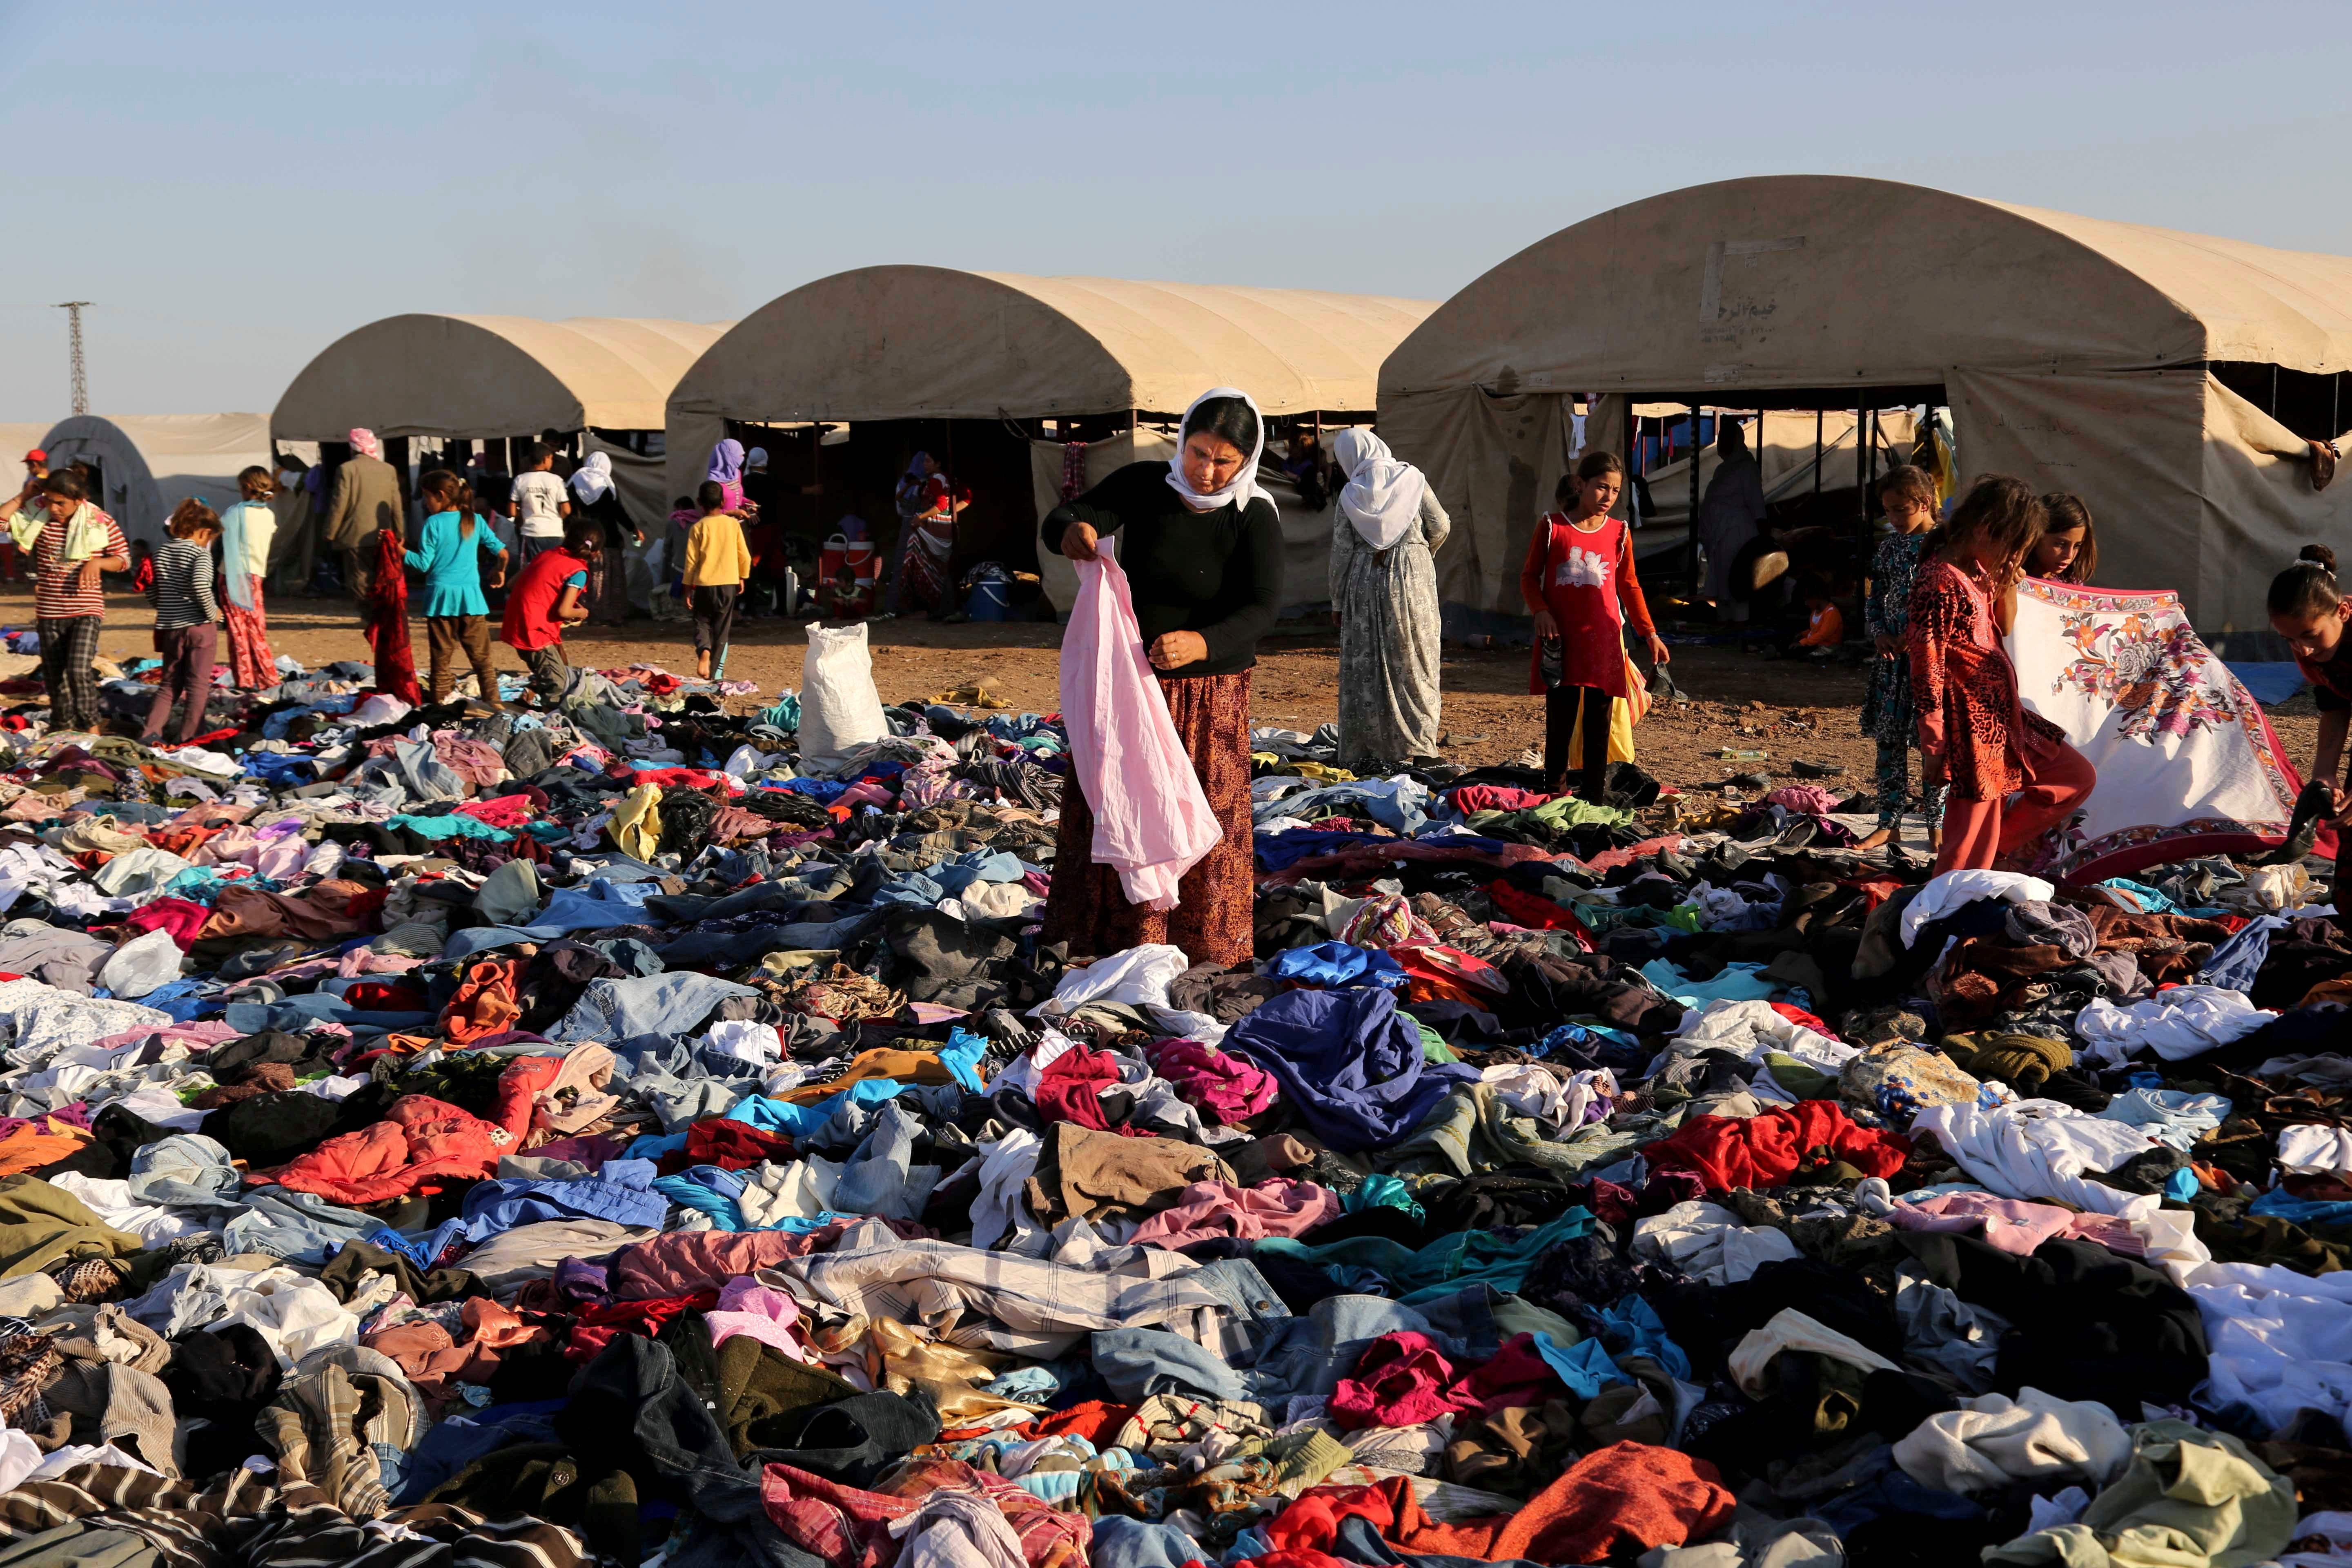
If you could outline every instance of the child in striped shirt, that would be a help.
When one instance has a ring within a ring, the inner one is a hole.
[[[155,645],[163,662],[162,679],[142,727],[142,744],[157,745],[176,700],[185,703],[173,744],[184,746],[203,730],[217,649],[217,622],[221,616],[215,597],[213,549],[222,531],[217,514],[198,500],[184,500],[168,522],[168,536],[153,556],[153,580],[147,593],[156,613]]]

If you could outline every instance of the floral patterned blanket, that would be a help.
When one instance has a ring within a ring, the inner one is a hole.
[[[2077,820],[2058,829],[2053,868],[2076,881],[2124,875],[2150,865],[2210,853],[2247,853],[2284,837],[2300,784],[2260,705],[2192,630],[2173,593],[2112,591],[2029,578],[2020,588],[2016,626],[2008,642],[2025,706],[2064,729],[2071,742],[2098,769],[2098,785]]]

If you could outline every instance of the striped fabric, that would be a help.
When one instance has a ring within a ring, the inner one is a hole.
[[[215,590],[215,566],[210,550],[184,539],[167,537],[154,553],[154,578],[148,595],[156,615],[155,624],[158,630],[168,630],[215,621],[220,618]]]
[[[230,1563],[290,1568],[583,1568],[593,1560],[572,1531],[517,1512],[488,1518],[464,1509],[434,1504],[405,1508],[363,1524],[336,1507],[316,1487],[297,1483],[281,1488],[245,1468],[235,1470],[205,1492],[149,1471],[87,1463],[45,1479],[29,1481],[0,1498],[0,1544],[17,1548],[44,1532],[59,1532],[43,1544],[63,1559],[79,1538],[97,1549],[108,1544],[104,1531],[138,1538],[151,1545],[163,1568],[225,1568]]]

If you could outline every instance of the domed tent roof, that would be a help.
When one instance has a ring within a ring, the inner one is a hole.
[[[1131,409],[1176,414],[1211,384],[1244,388],[1267,414],[1370,409],[1380,361],[1434,308],[1430,302],[1299,290],[969,272],[936,267],[891,265],[858,268],[819,279],[774,300],[737,324],[681,377],[670,403],[682,411],[761,421],[983,418],[1106,413]]]
[[[492,438],[554,429],[657,429],[663,426],[665,404],[680,374],[728,330],[729,323],[590,318],[553,321],[503,316],[404,314],[372,322],[331,343],[296,376],[271,416],[270,427],[279,437],[340,441],[354,426],[372,428],[380,436]]]
[[[240,500],[236,475],[248,466],[270,466],[272,444],[266,418],[253,412],[195,415],[70,416],[50,427],[38,444],[48,452],[51,468],[60,468],[79,458],[90,461],[100,471],[104,494],[95,499],[121,525],[127,538],[155,542],[163,538],[164,521],[181,500],[193,497],[218,511]],[[315,447],[289,441],[279,444],[309,461],[316,458]],[[22,447],[6,455],[20,458]]]
[[[2318,375],[2352,370],[2352,260],[1992,202],[1879,179],[1780,175],[1720,182],[1648,197],[1564,228],[1498,264],[1444,302],[1388,357],[1379,378],[1381,429],[1398,454],[1427,470],[1457,530],[1439,566],[1442,596],[1483,611],[1517,612],[1514,577],[1531,530],[1569,457],[1570,399],[1605,398],[1598,441],[1622,437],[1624,399],[1802,409],[1948,403],[1964,474],[2003,471],[2082,496],[2101,521],[2102,581],[2179,590],[2200,629],[2263,629],[2262,584],[2303,542],[2344,524],[2352,486],[2311,491],[2304,439],[2208,373],[2211,362],[2252,362]]]
[[[2302,253],[1989,201],[1888,181],[1837,176],[1778,176],[1719,182],[1648,197],[1558,231],[1491,268],[1447,300],[1391,354],[1380,373],[1383,402],[1473,384],[1496,392],[1538,390],[1706,395],[1711,387],[1759,391],[1939,384],[1947,369],[2133,370],[2221,360],[2257,361],[2319,374],[2352,368],[2352,258]]]

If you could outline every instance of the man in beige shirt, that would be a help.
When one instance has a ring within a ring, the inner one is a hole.
[[[355,427],[349,433],[353,454],[337,469],[321,531],[325,542],[337,552],[345,588],[362,606],[372,595],[378,552],[376,538],[379,530],[404,531],[401,476],[382,458],[380,443],[372,430]]]

